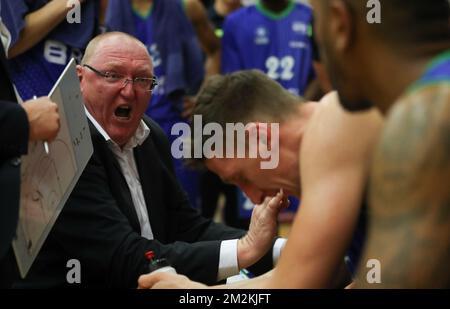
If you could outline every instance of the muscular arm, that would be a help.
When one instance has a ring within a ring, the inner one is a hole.
[[[19,40],[8,50],[8,58],[13,58],[25,52],[34,46],[56,27],[65,17],[70,8],[67,7],[67,1],[53,0],[48,3],[40,9],[30,13],[25,16],[25,26],[20,33]]]
[[[337,105],[330,102],[329,106],[323,107],[321,113],[312,119],[310,126],[305,134],[301,152],[301,175],[303,192],[302,205],[296,216],[288,241],[270,282],[270,287],[283,288],[317,288],[330,287],[336,273],[350,243],[358,217],[368,174],[369,164],[373,148],[376,143],[382,123],[381,115],[374,111],[361,114],[352,114],[344,113]]]
[[[369,269],[362,263],[358,273],[357,287],[392,288],[421,288],[450,287],[450,186],[450,91],[448,86],[439,88],[435,86],[397,105],[389,117],[381,142],[378,147],[372,169],[371,184],[369,237],[363,261],[370,259],[379,259],[381,266],[381,284],[369,284],[365,278]]]
[[[106,12],[108,5],[108,0],[100,0],[100,4],[99,19],[100,25],[105,25]]]
[[[333,102],[322,102],[318,104],[329,104],[316,111],[309,124],[301,148],[301,175],[303,191],[302,204],[296,216],[289,238],[278,263],[272,274],[270,279],[258,279],[241,283],[236,287],[249,288],[319,288],[330,287],[349,244],[357,221],[369,168],[372,151],[377,141],[382,124],[381,116],[375,111],[359,114],[345,113]],[[326,101],[334,100],[337,98],[328,96]]]
[[[194,27],[197,36],[201,44],[203,51],[207,54],[206,65],[205,64],[207,76],[217,74],[220,72],[220,41],[214,33],[214,30],[212,25],[208,19],[205,9],[201,3],[197,0],[185,0],[186,10],[187,15]]]

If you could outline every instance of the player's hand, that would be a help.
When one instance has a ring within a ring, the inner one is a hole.
[[[29,123],[29,141],[43,140],[51,142],[56,137],[60,127],[60,121],[57,104],[53,102],[47,97],[43,97],[36,99],[27,101],[22,105],[27,115]]]
[[[202,284],[192,281],[185,276],[171,273],[163,272],[156,272],[144,275],[141,275],[138,280],[138,289],[186,289],[205,288],[206,286]]]

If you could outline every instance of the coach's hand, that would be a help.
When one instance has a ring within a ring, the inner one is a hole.
[[[32,141],[42,140],[46,140],[50,142],[54,140],[60,128],[60,119],[58,111],[58,107],[56,103],[52,102],[48,97],[41,97],[41,98],[30,100],[26,102],[22,105],[27,115],[29,123],[29,140]]]
[[[277,220],[280,210],[288,206],[288,202],[287,197],[283,197],[283,193],[279,192],[274,198],[267,197],[261,205],[256,205],[253,210],[249,230],[247,234],[238,241],[238,264],[240,269],[250,266],[259,260],[263,256],[265,255],[272,245],[273,241],[277,234]]]

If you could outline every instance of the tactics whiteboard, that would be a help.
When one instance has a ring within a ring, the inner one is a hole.
[[[55,140],[49,144],[49,153],[46,153],[43,142],[30,142],[28,148],[28,154],[22,157],[21,174],[21,191],[19,223],[13,245],[21,276],[25,277],[63,207],[93,152],[92,143],[81,94],[79,81],[76,71],[76,64],[73,58],[67,66],[51,91],[49,95],[52,101],[58,104],[61,128]]]

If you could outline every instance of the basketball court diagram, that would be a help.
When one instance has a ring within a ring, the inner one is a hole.
[[[49,154],[46,153],[42,143],[37,142],[29,145],[31,155],[24,157],[22,168],[21,198],[20,217],[27,223],[20,226],[26,240],[27,248],[29,254],[35,253],[39,239],[43,234],[46,226],[57,209],[58,203],[63,197],[64,193],[70,185],[70,180],[75,176],[77,168],[72,148],[67,142],[70,138],[67,126],[65,121],[60,122],[66,124],[62,126],[56,140],[49,144]]]
[[[21,276],[25,276],[32,264],[57,218],[92,154],[93,149],[78,80],[75,61],[72,59],[51,91],[49,96],[53,102],[57,103],[60,116],[60,130],[55,140],[49,143],[49,150],[47,154],[43,141],[29,143],[27,155],[22,157],[21,174],[21,192],[19,222],[13,245]]]

